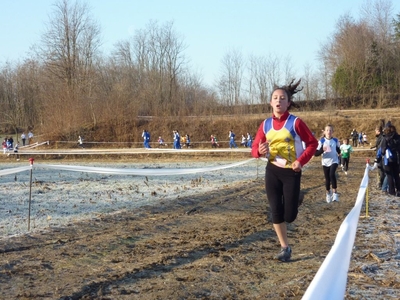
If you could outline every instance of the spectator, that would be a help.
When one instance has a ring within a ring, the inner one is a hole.
[[[388,185],[389,193],[391,195],[400,197],[400,185],[399,168],[400,146],[400,137],[397,132],[396,128],[392,125],[386,125],[380,147],[378,150],[373,169],[377,168],[380,162],[383,161],[383,167]]]
[[[34,134],[30,131],[28,133],[28,144],[30,145],[32,143]]]
[[[363,143],[364,145],[368,145],[368,141],[366,133],[364,131],[363,136]]]
[[[8,150],[13,150],[14,142],[12,136],[10,136],[7,141],[7,146]]]
[[[371,149],[375,150],[375,156],[377,156],[377,153],[380,147],[382,141],[384,137],[383,136],[383,131],[384,121],[382,121],[383,123],[382,125],[378,125],[375,129],[375,138],[376,136],[375,144]],[[383,191],[387,192],[387,186],[384,185],[385,175],[384,169],[383,166],[383,162],[381,159],[378,165],[377,163],[379,181],[378,179],[378,188],[383,190]],[[387,179],[386,182],[387,184]]]
[[[26,134],[24,132],[21,134],[21,138],[23,145],[24,146],[25,146],[26,140]]]
[[[352,145],[353,147],[357,147],[358,133],[356,130],[357,129],[353,129],[351,133]]]
[[[6,154],[8,150],[7,143],[7,138],[6,136],[2,143],[3,151],[4,154]]]
[[[252,146],[252,137],[249,132],[248,134],[247,132],[247,147],[251,148]]]

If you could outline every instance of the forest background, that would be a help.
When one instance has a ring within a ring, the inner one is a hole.
[[[188,134],[199,141],[208,141],[210,134],[216,134],[220,140],[225,140],[230,129],[235,130],[237,137],[248,132],[254,135],[260,123],[269,113],[269,97],[274,85],[288,83],[294,78],[301,78],[303,90],[295,100],[298,107],[293,112],[304,118],[313,131],[318,131],[329,121],[346,132],[356,127],[360,131],[372,131],[381,119],[392,119],[396,125],[396,110],[378,110],[398,107],[400,98],[400,12],[394,12],[390,1],[380,0],[370,2],[363,8],[358,21],[346,14],[339,18],[333,33],[322,46],[317,56],[321,66],[315,73],[306,65],[303,74],[294,74],[291,62],[272,55],[243,57],[239,50],[229,50],[222,59],[220,76],[213,87],[205,86],[200,76],[191,70],[185,52],[185,42],[176,31],[173,22],[161,24],[153,20],[144,28],[136,31],[125,40],[118,42],[110,55],[104,56],[98,51],[101,44],[101,31],[99,26],[90,16],[90,10],[84,2],[65,0],[57,1],[40,41],[32,46],[29,56],[21,60],[0,65],[0,134],[15,134],[17,140],[22,132],[32,130],[44,140],[62,141],[77,140],[79,134],[88,141],[99,142],[138,142],[142,140],[141,133],[144,128],[152,133],[153,141],[160,135],[172,139],[172,130],[179,130],[181,135]],[[346,113],[347,109],[359,109],[361,121]],[[371,113],[361,112],[361,109],[373,109]],[[347,137],[347,133],[340,133],[340,137]],[[317,119],[322,112],[325,117]]]

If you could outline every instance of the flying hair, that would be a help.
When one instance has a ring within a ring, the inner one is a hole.
[[[301,79],[300,79],[296,82],[295,83],[295,79],[292,79],[290,83],[288,85],[280,86],[274,84],[273,92],[278,89],[283,90],[287,93],[288,98],[291,104],[290,104],[289,108],[293,106],[293,107],[297,107],[297,106],[292,100],[294,94],[295,96],[295,94],[303,89],[303,87],[299,88],[297,87],[300,85]]]

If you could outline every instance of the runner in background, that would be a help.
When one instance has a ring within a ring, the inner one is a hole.
[[[79,135],[78,141],[78,145],[79,147],[84,148],[83,142],[83,138],[80,136]]]
[[[338,139],[333,137],[333,125],[327,125],[324,130],[324,136],[320,139],[315,156],[320,156],[322,157],[321,161],[322,163],[325,180],[326,194],[326,202],[330,203],[333,201],[339,201],[339,196],[337,192],[337,184],[336,171],[339,163],[340,145]],[[331,185],[332,187],[332,193],[331,190]]]
[[[351,145],[349,145],[349,139],[345,138],[344,140],[343,138],[343,143],[344,144],[340,145],[341,167],[343,172],[344,171],[346,175],[349,173],[347,173],[349,165],[350,157],[351,152],[353,152],[353,149]]]
[[[243,135],[242,134],[241,141],[241,145],[245,147],[247,147],[247,140],[245,136]]]
[[[230,129],[228,137],[229,139],[229,147],[232,148],[238,148],[235,142],[235,133],[231,130]]]

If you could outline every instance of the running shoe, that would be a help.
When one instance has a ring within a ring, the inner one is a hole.
[[[277,259],[283,262],[287,262],[290,261],[292,251],[290,247],[289,246],[285,248],[281,248],[281,250],[277,256]]]
[[[332,201],[340,202],[339,201],[339,197],[338,193],[333,193],[332,197]]]
[[[327,203],[331,203],[332,199],[332,196],[330,192],[326,194],[326,201]]]

